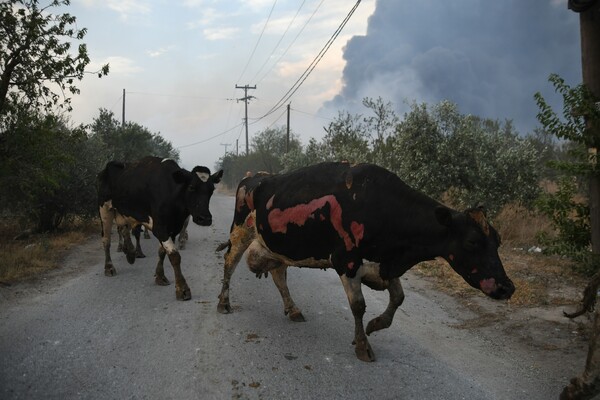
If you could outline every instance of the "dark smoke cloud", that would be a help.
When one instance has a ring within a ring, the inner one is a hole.
[[[461,112],[499,120],[512,119],[519,132],[526,133],[539,125],[536,119],[538,110],[532,96],[539,90],[556,109],[563,106],[547,79],[551,73],[558,73],[572,86],[581,83],[581,58],[578,14],[567,9],[567,1],[547,0],[422,0],[415,1],[397,0],[378,0],[374,14],[370,17],[366,36],[354,36],[347,44],[344,51],[346,65],[343,75],[344,87],[335,98],[325,104],[325,108],[342,109],[352,112],[365,112],[360,103],[365,96],[382,98],[393,102],[400,111],[407,111],[407,102],[417,101],[433,104],[447,99],[457,103]]]

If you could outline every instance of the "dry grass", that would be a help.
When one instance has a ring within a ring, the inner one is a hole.
[[[0,284],[9,284],[33,278],[42,273],[59,267],[62,260],[68,251],[73,247],[87,240],[91,234],[98,234],[99,226],[98,221],[78,221],[64,228],[61,232],[50,234],[31,234],[20,240],[13,239],[20,233],[16,224],[5,220],[0,227]]]

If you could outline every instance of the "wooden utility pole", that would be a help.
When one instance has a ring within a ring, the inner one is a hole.
[[[126,126],[125,125],[125,97],[126,93],[125,89],[123,89],[122,102],[122,127]]]
[[[568,4],[570,9],[580,14],[581,53],[582,57],[582,82],[596,98],[600,100],[600,0],[569,0]],[[600,127],[598,122],[588,121],[587,129],[590,137],[589,149],[595,169],[590,180],[590,194],[589,199],[591,232],[592,252],[596,255],[600,255],[600,171],[598,171],[597,154],[600,147]],[[595,107],[600,107],[598,102]]]
[[[287,121],[286,140],[286,147],[285,152],[287,153],[289,152],[290,136],[290,104],[288,104],[287,107]]]
[[[250,89],[256,89],[256,85],[252,86],[252,87],[248,85],[242,86],[238,86],[236,83],[235,88],[240,89],[244,89],[244,97],[240,99],[238,99],[238,101],[243,100],[245,104],[245,128],[246,150],[246,155],[250,154],[249,153],[249,148],[248,127],[248,101],[253,98],[255,97],[253,96],[248,96],[247,92],[249,88]]]

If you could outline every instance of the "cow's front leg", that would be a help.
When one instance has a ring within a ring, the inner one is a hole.
[[[375,291],[388,290],[389,296],[389,302],[387,308],[380,316],[376,317],[369,322],[366,329],[366,334],[369,335],[375,331],[387,328],[392,324],[395,313],[404,300],[404,293],[399,278],[394,278],[387,280],[381,278],[379,270],[379,265],[375,263],[370,262],[361,265],[361,282]]]
[[[245,222],[243,225],[237,226],[234,225],[230,234],[229,247],[224,256],[224,274],[222,284],[222,289],[219,295],[219,300],[217,308],[217,312],[224,314],[231,313],[232,309],[230,304],[229,293],[230,281],[235,269],[243,254],[250,244],[254,236],[253,235],[252,226]],[[249,215],[253,216],[254,212]]]
[[[290,294],[289,289],[287,285],[287,265],[281,265],[283,266],[270,270],[272,278],[281,295],[282,299],[284,303],[284,312],[289,318],[291,320],[295,322],[304,322],[305,319],[301,311],[295,304]]]
[[[340,276],[345,291],[348,298],[349,304],[353,314],[355,322],[355,337],[353,343],[355,346],[355,351],[356,355],[360,360],[370,362],[375,360],[375,356],[365,333],[363,323],[363,318],[366,308],[365,300],[364,299],[361,288],[361,279],[358,275],[353,278],[349,278],[344,274]]]
[[[105,255],[105,263],[104,272],[106,276],[112,276],[116,275],[116,270],[112,262],[110,254],[111,240],[111,234],[113,222],[114,218],[115,218],[114,213],[110,208],[107,203],[99,208],[101,220],[102,236],[102,242]]]
[[[191,291],[181,271],[181,257],[172,239],[165,242],[160,242],[166,251],[173,269],[175,278],[176,294],[177,300],[191,300]]]
[[[169,281],[164,274],[164,260],[167,253],[166,249],[160,244],[158,250],[158,262],[156,267],[154,276],[156,285],[165,286],[170,285]]]

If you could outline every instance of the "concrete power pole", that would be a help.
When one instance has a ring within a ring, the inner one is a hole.
[[[580,14],[580,23],[582,66],[582,79],[583,83],[597,99],[600,99],[600,0],[569,0],[568,5],[570,9]],[[600,257],[600,175],[597,170],[590,178],[590,195],[589,199],[591,231],[592,252]],[[597,169],[598,150],[600,147],[600,129],[599,122],[588,121],[588,131],[591,138],[589,153],[594,155],[593,161]],[[596,107],[600,107],[600,103],[596,103]]]
[[[248,96],[247,91],[248,93],[248,89],[256,89],[256,85],[252,86],[252,87],[248,85],[243,86],[239,86],[236,84],[235,88],[238,89],[244,89],[244,97],[240,99],[237,100],[240,101],[244,101],[245,105],[245,128],[246,150],[246,155],[250,154],[249,153],[249,148],[248,127],[248,101],[253,98],[255,97],[253,96]]]

